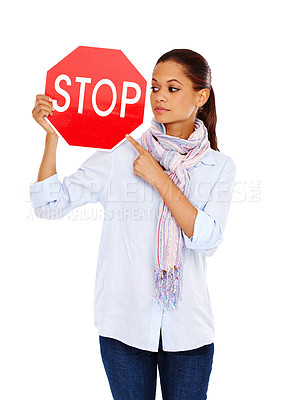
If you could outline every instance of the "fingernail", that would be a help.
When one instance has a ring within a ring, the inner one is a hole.
[[[52,102],[52,100],[53,99],[49,98],[49,101]]]

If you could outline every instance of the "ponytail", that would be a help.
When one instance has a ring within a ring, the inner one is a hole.
[[[211,85],[210,93],[209,97],[206,103],[201,107],[199,109],[197,113],[197,118],[203,121],[205,126],[206,126],[208,133],[208,138],[210,142],[211,148],[217,151],[220,151],[217,146],[216,127],[217,119],[215,101],[215,97],[214,92],[212,87]]]

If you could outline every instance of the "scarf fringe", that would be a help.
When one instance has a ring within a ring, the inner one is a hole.
[[[177,302],[181,297],[181,266],[175,266],[168,271],[163,269],[158,269],[160,270],[155,269],[155,290],[154,301],[158,301],[164,308],[168,310],[172,309],[176,309]]]

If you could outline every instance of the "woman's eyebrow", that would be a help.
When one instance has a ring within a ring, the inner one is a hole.
[[[180,84],[181,86],[182,84],[182,83],[176,79],[171,79],[166,82],[168,83],[173,82],[174,81]]]
[[[176,82],[183,86],[181,82],[176,79],[171,79],[167,81],[167,83],[174,82]],[[152,78],[152,81],[154,81],[158,83],[158,81],[154,78]]]

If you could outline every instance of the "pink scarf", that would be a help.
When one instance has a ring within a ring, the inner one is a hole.
[[[187,198],[190,192],[190,175],[187,169],[193,166],[201,160],[210,150],[210,143],[208,139],[208,133],[203,121],[196,119],[194,125],[194,131],[187,140],[172,136],[166,134],[165,126],[153,119],[150,128],[141,136],[142,146],[149,151],[165,170],[168,175]],[[167,309],[171,307],[175,310],[178,299],[181,298],[181,276],[183,241],[182,231],[163,200],[161,198],[157,228],[156,260],[155,269],[155,291],[154,300],[158,301]]]

